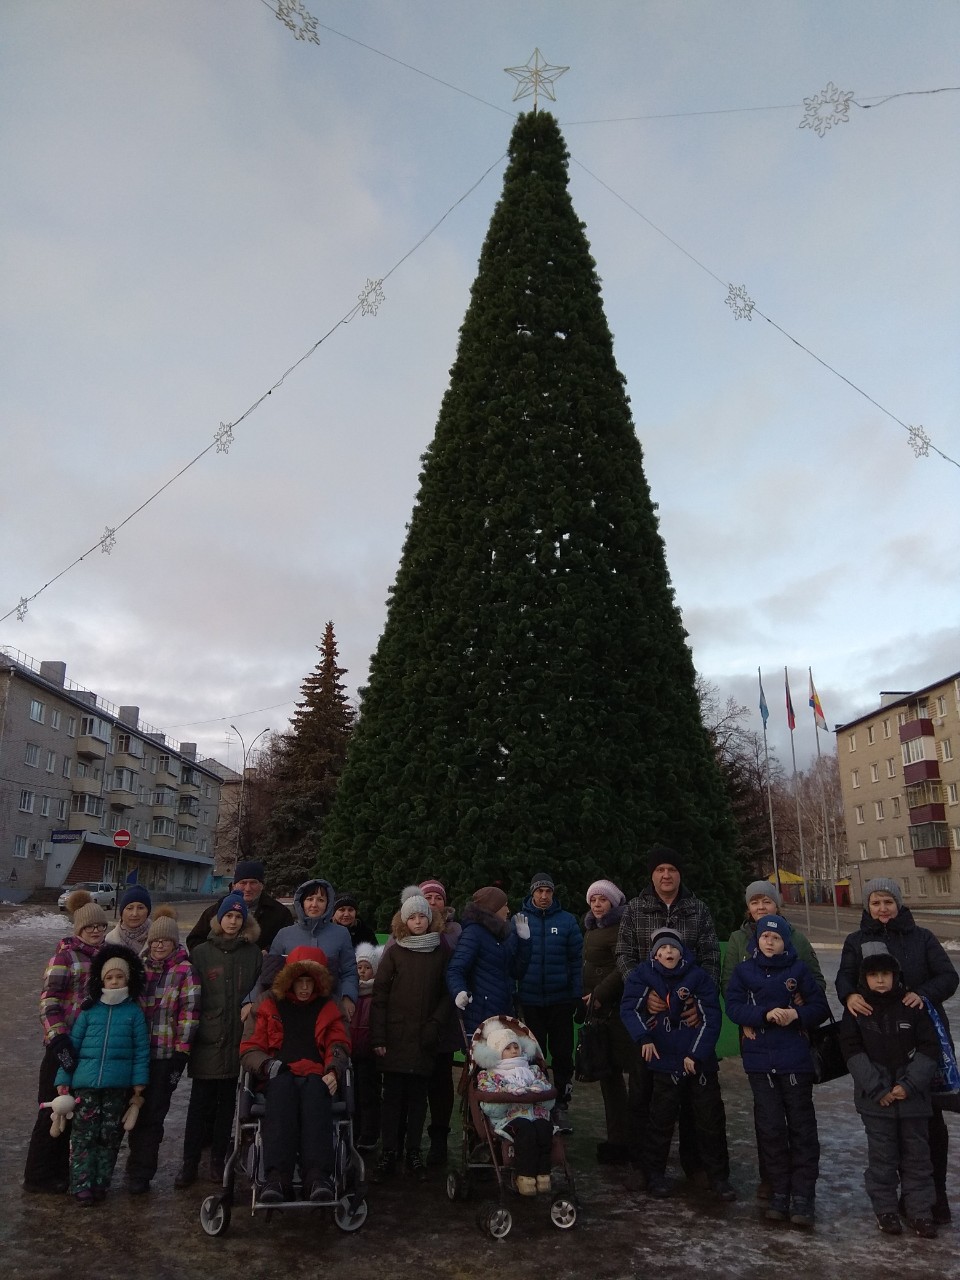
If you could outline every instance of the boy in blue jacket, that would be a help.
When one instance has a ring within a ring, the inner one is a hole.
[[[791,926],[782,916],[766,915],[757,922],[753,955],[735,968],[725,994],[726,1014],[742,1028],[741,1058],[754,1095],[754,1117],[760,1165],[771,1190],[765,1217],[773,1222],[788,1219],[798,1226],[813,1226],[820,1151],[813,1097],[814,1067],[807,1033],[830,1016],[826,998],[808,967],[798,959],[791,942]]]
[[[104,1200],[124,1133],[134,1127],[149,1079],[150,1045],[146,1021],[137,1001],[144,984],[144,968],[136,955],[123,945],[107,945],[94,957],[90,970],[89,996],[69,1034],[77,1065],[70,1072],[61,1067],[56,1078],[58,1095],[74,1094],[75,1116],[70,1141],[70,1189],[81,1208]]]
[[[621,1019],[653,1075],[653,1094],[641,1153],[650,1196],[667,1197],[671,1189],[665,1175],[674,1130],[684,1096],[689,1098],[701,1160],[713,1192],[725,1202],[737,1198],[729,1180],[729,1161],[725,1124],[725,1113],[719,1085],[719,1064],[715,1053],[722,1017],[716,985],[703,968],[697,965],[676,930],[665,926],[653,932],[650,958],[628,974],[621,1004]],[[652,1015],[646,1002],[652,992],[667,1005],[664,1011]],[[688,1026],[680,1015],[692,1004],[700,1016],[696,1026]]]

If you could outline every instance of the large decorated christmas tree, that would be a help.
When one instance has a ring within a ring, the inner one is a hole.
[[[518,118],[502,193],[490,224],[433,441],[424,456],[420,486],[381,638],[317,866],[338,885],[355,889],[383,915],[393,911],[404,883],[439,876],[458,901],[484,883],[499,882],[516,900],[535,871],[550,870],[572,906],[597,876],[612,878],[630,893],[645,883],[645,852],[657,840],[682,851],[686,882],[709,901],[722,925],[730,921],[739,881],[730,813],[699,711],[693,662],[667,570],[663,545],[588,243],[567,191],[567,151],[554,116],[535,110]]]

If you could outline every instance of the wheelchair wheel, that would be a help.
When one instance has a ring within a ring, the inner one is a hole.
[[[480,1206],[477,1217],[479,1229],[496,1240],[502,1240],[508,1235],[512,1227],[512,1215],[508,1209],[491,1201],[487,1201]]]
[[[368,1212],[367,1202],[362,1199],[351,1212],[349,1201],[339,1201],[334,1210],[334,1219],[338,1228],[345,1232],[352,1232],[358,1230],[366,1220]]]
[[[205,1233],[212,1237],[217,1237],[223,1234],[228,1230],[231,1219],[231,1205],[223,1197],[213,1195],[205,1198],[201,1204],[199,1213],[201,1226]]]
[[[551,1222],[562,1231],[572,1228],[577,1220],[577,1206],[573,1200],[564,1196],[560,1196],[551,1202],[550,1211]]]

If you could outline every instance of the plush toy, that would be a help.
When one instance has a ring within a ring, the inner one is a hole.
[[[122,1123],[124,1131],[129,1132],[135,1127],[141,1108],[144,1104],[145,1099],[142,1093],[135,1093],[132,1098],[123,1116]]]
[[[40,1104],[42,1108],[51,1109],[51,1125],[50,1130],[51,1136],[55,1138],[64,1132],[68,1121],[72,1118],[77,1100],[68,1094],[62,1094],[57,1096],[51,1101]]]

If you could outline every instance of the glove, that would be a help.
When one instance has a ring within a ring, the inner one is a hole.
[[[50,1042],[50,1046],[62,1069],[67,1073],[72,1074],[76,1067],[78,1060],[69,1035],[61,1033]]]
[[[188,1060],[188,1055],[182,1052],[175,1052],[172,1057],[171,1064],[171,1069],[168,1078],[171,1089],[175,1088],[178,1084],[186,1068]]]
[[[266,1067],[264,1075],[266,1080],[274,1080],[279,1074],[289,1071],[288,1065],[278,1059],[271,1059]]]
[[[459,992],[455,998],[455,1004],[458,1009],[462,1011],[472,1002],[472,995],[466,991]]]
[[[145,1099],[142,1094],[134,1094],[122,1118],[122,1126],[125,1132],[130,1132],[135,1126]]]
[[[50,1133],[52,1138],[56,1138],[65,1131],[66,1125],[73,1115],[75,1109],[76,1101],[71,1095],[59,1095],[49,1102],[42,1103],[41,1107],[51,1109],[51,1120]]]
[[[514,915],[513,920],[516,933],[519,939],[525,940],[529,939],[531,935],[529,922],[526,915],[522,913],[518,913]]]

